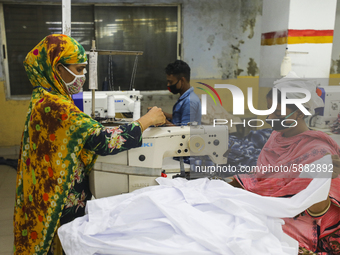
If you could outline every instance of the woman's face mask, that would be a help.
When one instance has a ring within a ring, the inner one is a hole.
[[[85,74],[87,73],[86,69],[83,70],[83,74],[81,75],[77,75],[73,73],[73,72],[63,65],[63,66],[70,74],[74,76],[74,78],[71,82],[65,83],[67,82],[63,81],[68,91],[71,95],[76,94],[80,92],[86,80],[86,78]]]
[[[271,125],[273,130],[277,131],[286,129],[287,128],[288,128],[294,124],[294,122],[288,126],[287,125],[283,126],[282,123],[282,121],[286,120],[288,118],[298,110],[296,110],[294,111],[288,115],[284,117],[275,119],[275,121],[270,121],[270,119],[268,119],[269,114],[267,117],[266,122]]]

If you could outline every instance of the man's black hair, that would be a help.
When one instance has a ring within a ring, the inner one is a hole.
[[[173,75],[179,79],[182,77],[184,77],[189,83],[190,81],[190,74],[191,70],[188,64],[185,62],[181,60],[176,60],[175,62],[168,64],[166,68],[165,69],[166,74],[169,75]]]

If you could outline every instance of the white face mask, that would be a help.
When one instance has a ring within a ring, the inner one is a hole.
[[[83,74],[81,75],[77,75],[73,73],[73,72],[63,65],[63,66],[68,72],[74,76],[75,76],[74,78],[71,82],[67,83],[64,81],[63,81],[66,86],[66,87],[68,91],[71,95],[76,94],[80,92],[86,80],[85,73],[86,75],[87,71],[86,69],[83,70]]]

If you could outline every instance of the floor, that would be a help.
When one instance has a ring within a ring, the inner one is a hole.
[[[16,170],[12,167],[5,165],[0,165],[0,199],[1,203],[0,212],[0,255],[12,255],[13,245],[13,217],[15,197],[16,177]],[[4,156],[5,159],[10,158],[14,159],[18,156]]]

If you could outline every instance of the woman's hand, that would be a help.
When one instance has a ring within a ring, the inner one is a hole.
[[[243,188],[239,182],[234,178],[236,177],[229,177],[227,178],[231,180],[228,182],[228,183],[234,187],[238,188],[242,188],[243,190]]]
[[[172,120],[172,114],[168,113],[163,111],[164,116],[165,114],[166,119]],[[154,107],[148,107],[147,110],[149,111]],[[167,123],[172,124],[171,122],[167,121]]]
[[[143,115],[151,119],[151,125],[162,125],[166,122],[166,118],[161,108],[159,108],[155,106],[150,109],[147,114]]]
[[[166,121],[165,115],[163,113],[162,109],[157,107],[152,107],[145,115],[141,117],[138,121],[142,126],[142,131],[143,131],[152,125],[156,125],[155,126],[164,124]]]

